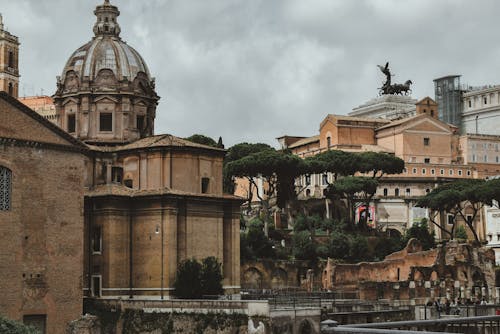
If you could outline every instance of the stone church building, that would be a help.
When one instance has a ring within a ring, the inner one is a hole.
[[[222,193],[222,179],[223,149],[197,144],[168,134],[154,135],[155,112],[159,97],[156,93],[154,80],[140,54],[120,38],[120,27],[117,21],[119,10],[107,0],[95,10],[94,38],[71,54],[58,81],[54,97],[57,115],[57,127],[6,93],[0,94],[0,194],[1,239],[3,246],[0,250],[0,281],[5,292],[0,302],[0,313],[35,324],[49,333],[63,333],[67,322],[80,316],[83,298],[170,298],[178,264],[188,258],[217,257],[223,267],[223,286],[226,293],[237,293],[240,287],[239,214],[240,198]]]

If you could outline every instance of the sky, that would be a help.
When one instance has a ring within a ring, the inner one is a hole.
[[[449,74],[462,74],[462,83],[473,85],[500,84],[500,19],[500,1],[492,0],[251,0],[110,0],[122,11],[118,21],[122,29],[121,38],[142,55],[156,81],[156,89],[161,98],[157,110],[155,134],[167,133],[182,137],[198,133],[217,139],[221,135],[227,147],[242,142],[262,142],[277,146],[275,138],[282,135],[311,136],[318,133],[320,123],[327,114],[346,114],[355,107],[377,96],[384,77],[376,65],[389,62],[394,82],[402,83],[411,78],[414,98],[434,97],[433,79]],[[56,88],[56,79],[70,55],[93,37],[94,8],[104,0],[0,0],[0,9],[7,30],[19,37],[21,43],[20,60],[21,83],[20,95],[52,95]]]

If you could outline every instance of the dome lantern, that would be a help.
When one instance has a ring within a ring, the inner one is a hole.
[[[145,61],[138,52],[119,37],[121,29],[116,20],[120,13],[117,7],[110,4],[109,0],[105,0],[102,5],[97,6],[94,12],[97,18],[94,28],[95,37],[72,53],[57,81],[57,90],[53,97],[55,102],[58,125],[79,139],[90,144],[103,145],[119,145],[152,135],[154,131],[154,123],[159,96],[155,93],[155,80],[151,76]]]
[[[121,14],[120,13],[117,7],[110,4],[109,0],[105,0],[105,2],[101,5],[96,7],[94,14],[96,15],[97,19],[93,29],[95,36],[109,35],[119,37],[121,29],[117,21],[117,17]]]

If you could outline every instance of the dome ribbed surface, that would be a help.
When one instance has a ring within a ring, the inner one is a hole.
[[[80,79],[87,77],[91,80],[95,79],[100,70],[105,69],[112,70],[118,80],[126,80],[133,81],[139,72],[145,73],[150,81],[151,77],[147,65],[137,51],[121,40],[115,37],[109,36],[96,36],[93,40],[79,48],[73,53],[67,62],[62,74],[62,80],[64,83],[65,75],[70,71],[74,71]]]

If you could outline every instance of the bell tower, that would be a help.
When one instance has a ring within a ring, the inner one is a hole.
[[[18,99],[19,89],[19,69],[18,65],[19,55],[19,46],[18,37],[11,34],[4,29],[3,19],[0,13],[0,90],[5,92]]]

